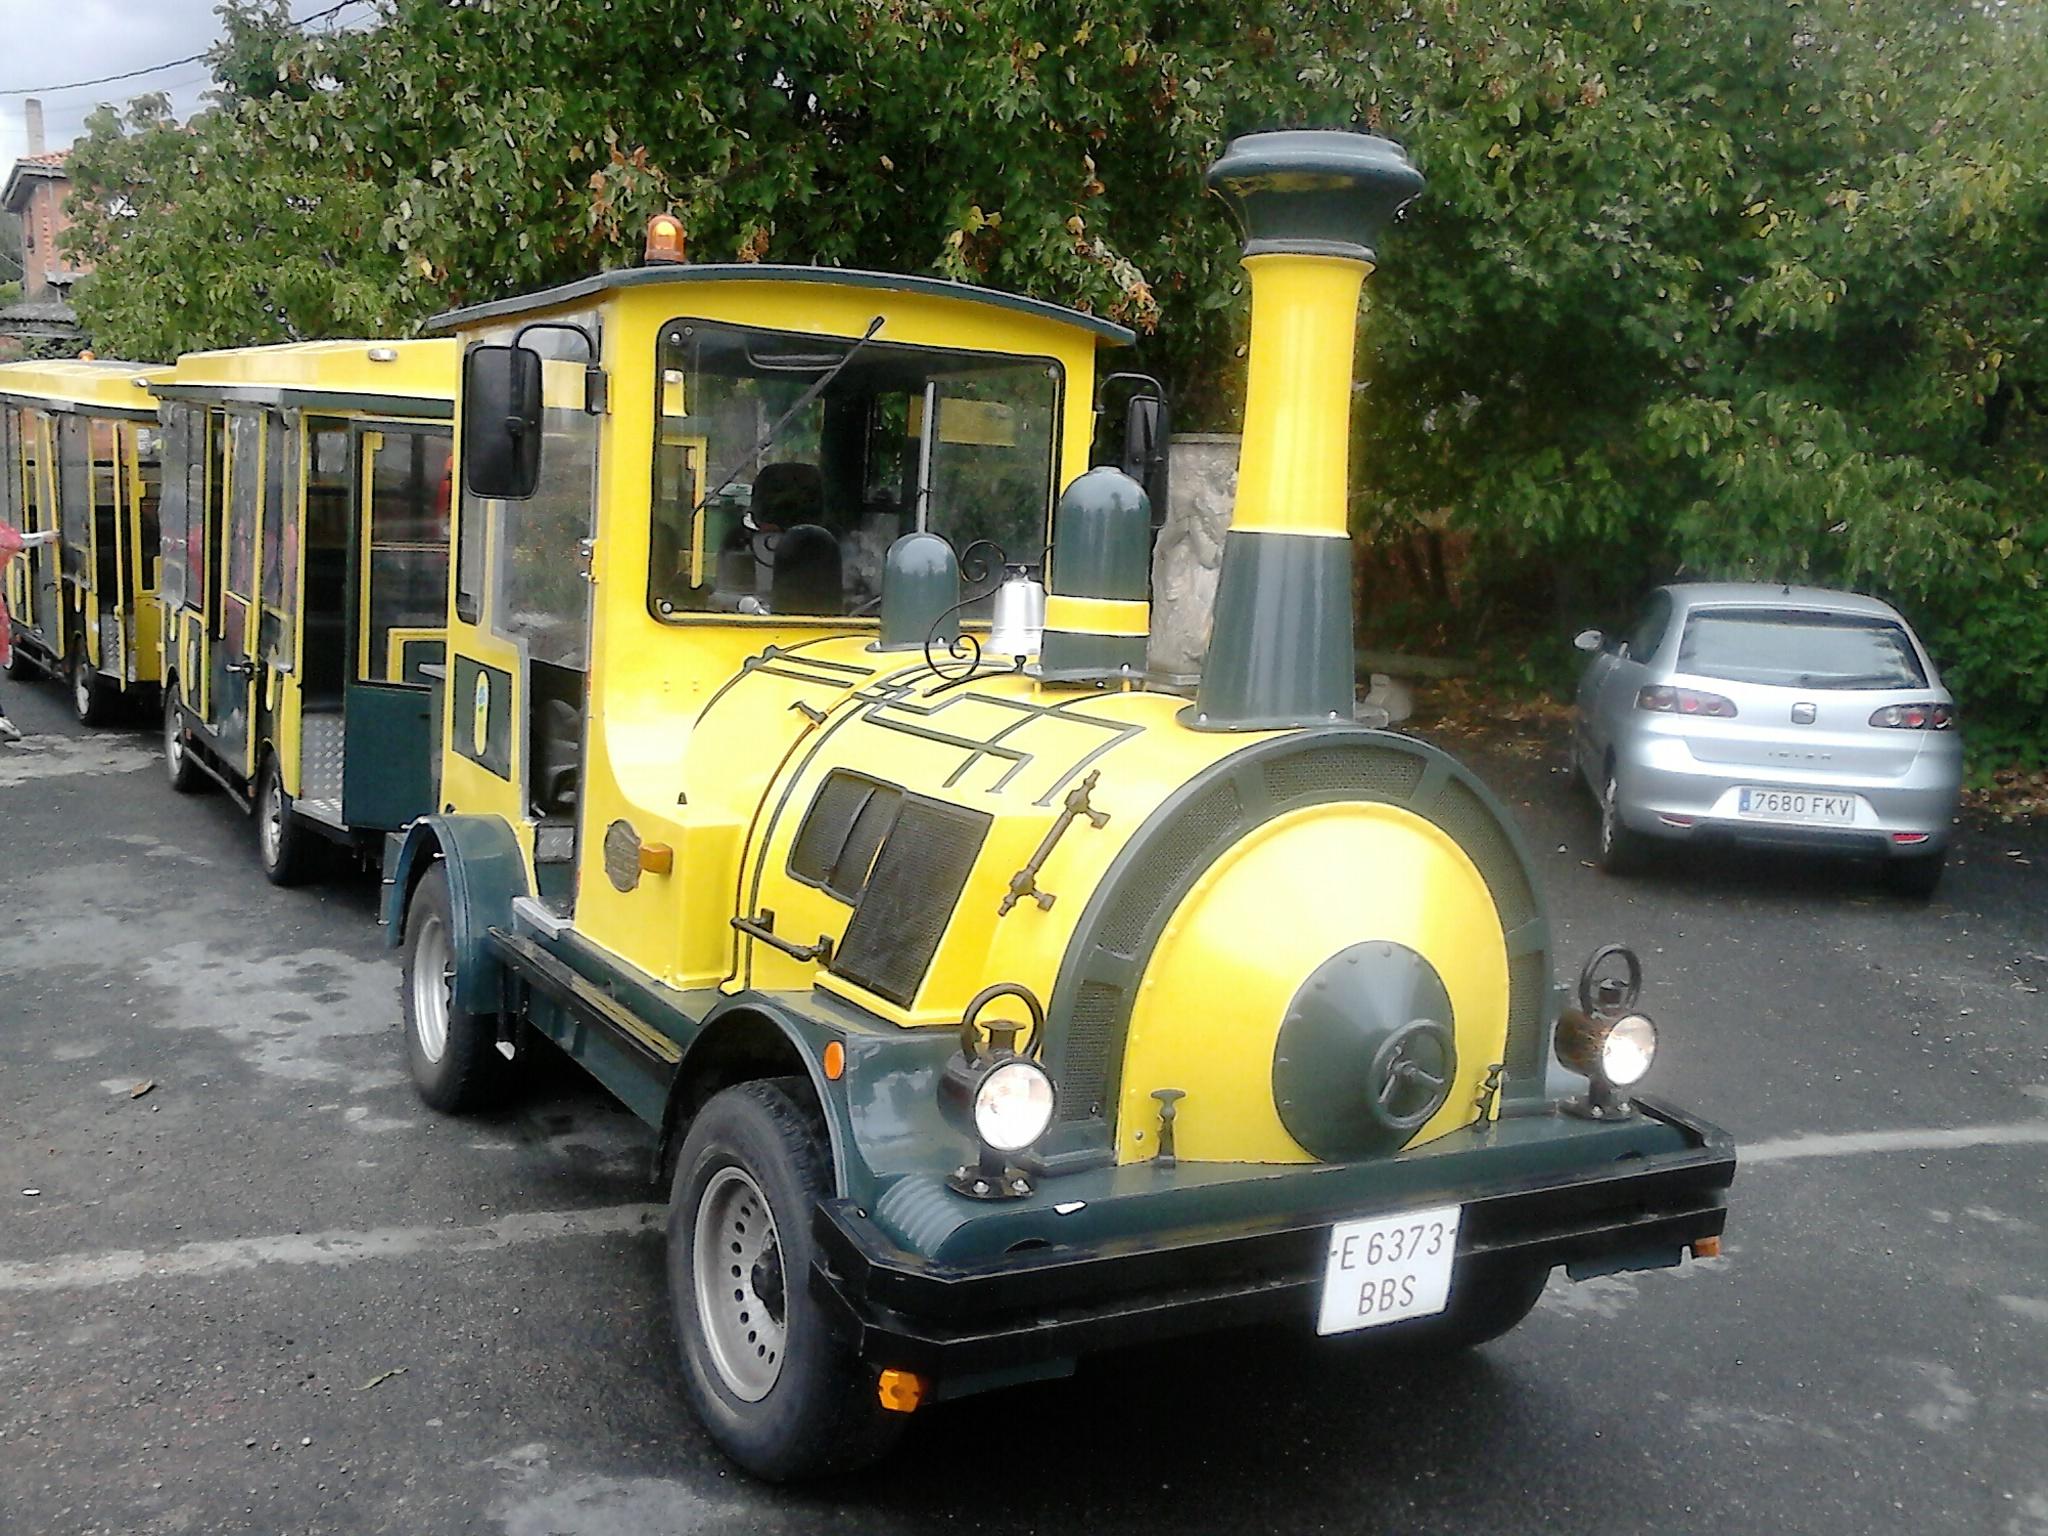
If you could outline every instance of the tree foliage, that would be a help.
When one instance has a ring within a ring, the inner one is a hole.
[[[739,0],[718,9],[644,0],[385,0],[373,29],[299,37],[276,0],[231,0],[215,105],[181,128],[150,98],[100,115],[74,155],[80,249],[100,266],[77,300],[102,347],[159,356],[194,346],[414,327],[434,311],[632,261],[646,216],[674,208],[699,259],[815,262],[931,272],[1038,294],[1124,319],[1142,333],[1138,360],[1173,382],[1185,425],[1228,426],[1238,397],[1244,315],[1234,239],[1200,176],[1231,132],[1281,123],[1359,124],[1401,138],[1431,180],[1371,285],[1357,424],[1356,524],[1386,541],[1422,528],[1468,535],[1482,568],[1579,598],[1577,621],[1671,571],[1846,583],[1892,595],[1923,623],[1986,744],[2039,754],[2048,704],[2048,518],[2038,510],[2048,434],[2042,271],[2048,234],[2048,37],[2039,0],[1262,0],[1032,4],[1017,0]]]

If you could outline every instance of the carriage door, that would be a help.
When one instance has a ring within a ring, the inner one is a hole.
[[[343,713],[345,737],[342,819],[349,827],[396,829],[433,809],[438,758],[435,748],[438,716],[434,683],[445,662],[449,567],[452,436],[448,428],[383,425],[355,429],[355,458],[361,510],[357,528],[355,645]]]
[[[225,494],[220,507],[225,526],[210,555],[218,559],[219,598],[208,690],[208,720],[217,754],[244,778],[252,775],[258,696],[256,686],[259,625],[257,575],[263,484],[264,417],[256,411],[233,411],[226,414],[221,468]]]

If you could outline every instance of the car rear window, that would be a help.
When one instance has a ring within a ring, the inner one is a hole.
[[[1898,622],[1865,616],[1794,610],[1712,609],[1691,614],[1686,621],[1675,666],[1681,671],[1732,681],[1816,689],[1882,689],[1926,686],[1927,679],[1911,640]]]

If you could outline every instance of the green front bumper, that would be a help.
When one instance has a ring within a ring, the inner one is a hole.
[[[974,1203],[921,1176],[897,1181],[869,1209],[844,1198],[818,1207],[815,1285],[863,1359],[946,1378],[1017,1371],[1124,1344],[1278,1318],[1314,1319],[1332,1223],[1454,1202],[1464,1206],[1456,1264],[1506,1257],[1566,1266],[1577,1276],[1675,1264],[1690,1245],[1722,1233],[1736,1153],[1728,1133],[1667,1106],[1639,1100],[1644,1114],[1623,1124],[1598,1124],[1549,1113],[1501,1120],[1390,1159],[1308,1166],[1141,1165],[1045,1179],[1029,1202]]]

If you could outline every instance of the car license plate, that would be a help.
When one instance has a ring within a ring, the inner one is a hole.
[[[1446,1308],[1462,1207],[1454,1205],[1338,1224],[1332,1229],[1317,1333],[1331,1335],[1439,1313]]]
[[[1855,821],[1856,797],[1852,795],[1744,787],[1739,792],[1738,811],[1744,815],[1773,820],[1838,824],[1846,824]]]

